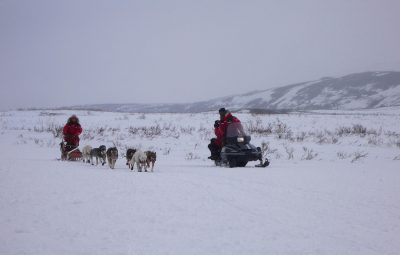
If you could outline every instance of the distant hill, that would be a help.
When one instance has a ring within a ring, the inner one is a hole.
[[[245,94],[230,96],[192,103],[172,104],[107,104],[85,105],[69,107],[65,109],[93,110],[127,112],[170,112],[174,113],[181,112],[202,112],[215,110],[221,107],[225,107],[234,110],[242,110],[246,109],[262,111],[303,110],[348,110],[371,109],[390,106],[400,106],[400,72],[364,72],[352,74],[337,78],[327,77],[314,81],[299,83],[282,87],[250,92]]]

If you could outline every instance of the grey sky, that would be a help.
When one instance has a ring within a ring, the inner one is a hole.
[[[0,0],[0,109],[23,107],[57,106],[90,103],[159,102],[187,102],[267,88],[329,76],[372,70],[400,70],[400,0],[348,0],[236,1],[232,0],[178,1],[70,0],[61,1],[53,0]]]

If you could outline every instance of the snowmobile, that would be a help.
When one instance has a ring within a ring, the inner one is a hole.
[[[82,153],[79,149],[78,146],[67,144],[64,140],[60,143],[61,159],[63,161],[78,161],[82,159]]]
[[[215,160],[215,165],[220,166],[229,166],[230,168],[239,167],[245,167],[249,161],[255,161],[259,160],[260,164],[256,165],[256,167],[267,167],[269,163],[268,159],[263,160],[262,156],[262,152],[260,147],[256,147],[250,143],[251,139],[251,136],[247,135],[244,130],[242,125],[239,121],[239,123],[230,123],[227,128],[224,146],[221,150],[220,157],[219,159]]]

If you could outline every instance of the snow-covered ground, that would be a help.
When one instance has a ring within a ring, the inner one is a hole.
[[[139,173],[128,170],[122,157],[114,171],[102,165],[97,167],[79,162],[59,162],[59,128],[72,113],[68,111],[20,111],[0,113],[0,254],[239,254],[398,254],[400,229],[400,110],[377,111],[296,113],[285,115],[265,115],[237,114],[251,132],[253,145],[262,145],[264,153],[271,161],[271,166],[263,169],[253,167],[255,163],[250,163],[248,167],[232,169],[215,167],[207,158],[208,154],[207,144],[213,134],[212,125],[218,115],[212,113],[196,114],[132,114],[82,111],[77,113],[85,130],[80,145],[116,145],[122,155],[127,147],[156,150],[158,157],[154,173]]]

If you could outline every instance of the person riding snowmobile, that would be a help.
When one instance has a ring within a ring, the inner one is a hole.
[[[222,146],[224,145],[227,131],[229,124],[234,123],[241,123],[241,121],[236,117],[232,115],[232,113],[224,108],[220,108],[219,111],[221,122],[220,126],[219,127],[222,138]]]
[[[76,115],[72,115],[68,120],[63,129],[63,133],[64,141],[66,142],[66,146],[70,149],[78,147],[80,139],[79,136],[82,132],[82,128]]]
[[[263,160],[262,152],[260,147],[256,147],[250,143],[251,137],[247,135],[239,119],[231,114],[228,110],[222,107],[219,111],[220,117],[220,122],[215,131],[221,139],[221,148],[218,152],[218,157],[212,156],[208,158],[213,159],[216,166],[228,166],[232,168],[235,167],[245,167],[249,161],[255,161],[259,160],[261,163],[254,167],[267,167],[269,163],[268,159]],[[212,152],[212,148],[210,143],[209,147]]]
[[[215,121],[214,126],[214,132],[216,136],[216,138],[212,138],[210,143],[208,147],[211,153],[211,155],[208,159],[216,160],[220,159],[220,154],[221,150],[225,143],[225,140],[227,128],[230,123],[240,123],[240,120],[236,117],[232,115],[229,111],[224,108],[220,108],[219,111],[220,116],[220,120]]]

